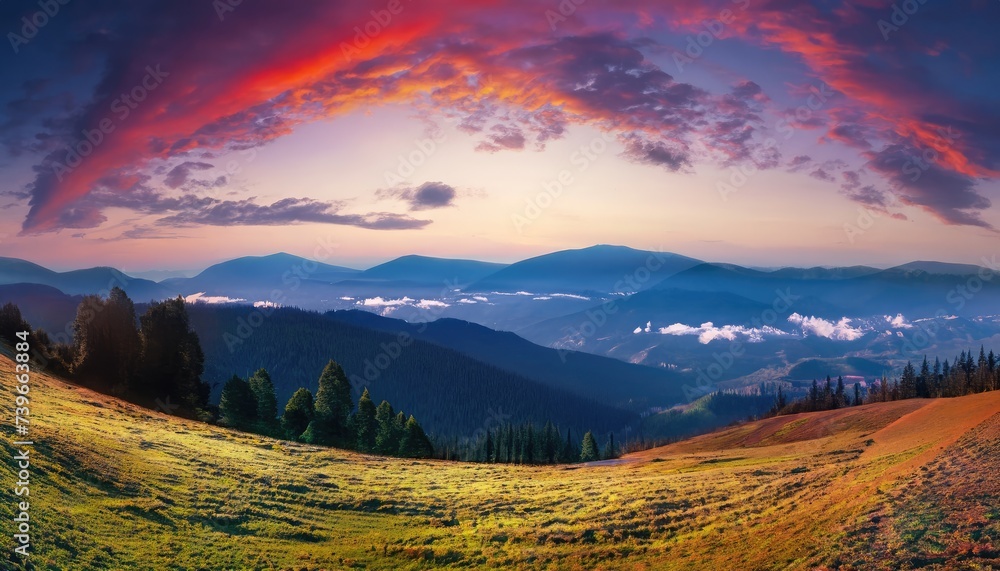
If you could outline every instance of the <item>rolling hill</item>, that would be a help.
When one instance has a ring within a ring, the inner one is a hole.
[[[204,291],[207,295],[235,297],[243,296],[255,299],[270,299],[273,290],[286,291],[300,288],[303,284],[327,284],[357,276],[361,271],[348,268],[330,265],[285,253],[263,256],[250,256],[234,259],[210,266],[192,278],[171,278],[160,283],[184,296]]]
[[[132,277],[111,267],[99,267],[62,272],[56,272],[24,260],[13,258],[0,258],[0,285],[21,284],[39,284],[55,288],[69,295],[106,294],[113,287],[121,287],[136,301],[160,300],[171,296],[172,290],[152,281]]]
[[[467,287],[465,291],[484,292],[512,292],[523,291],[548,293],[629,292],[646,288],[667,277],[702,262],[691,258],[673,253],[641,251],[622,246],[599,245],[581,249],[561,251],[523,260],[515,263]]]
[[[484,278],[506,267],[506,264],[484,262],[472,260],[448,259],[414,255],[406,255],[376,266],[362,272],[358,277],[365,280],[394,281],[403,281],[434,284],[440,286],[446,283],[457,284],[452,287],[461,287]]]
[[[652,406],[667,406],[683,401],[682,384],[694,381],[669,370],[630,364],[615,359],[574,351],[563,351],[535,344],[513,333],[496,331],[473,323],[452,319],[441,319],[425,324],[412,324],[401,320],[385,318],[364,311],[339,311],[325,314],[329,319],[395,334],[404,333],[414,338],[452,349],[481,361],[558,389],[625,409],[641,412]]]
[[[510,422],[553,422],[579,433],[588,429],[602,434],[636,423],[638,413],[617,407],[611,398],[598,400],[599,395],[582,396],[582,391],[573,392],[535,372],[530,378],[462,353],[418,339],[402,343],[400,335],[332,320],[316,313],[287,308],[276,309],[266,315],[245,306],[189,306],[190,324],[198,335],[206,358],[203,379],[214,385],[213,396],[217,400],[222,384],[234,374],[247,377],[261,366],[271,373],[282,407],[294,391],[303,386],[316,393],[320,371],[331,357],[341,364],[351,380],[355,402],[366,387],[377,401],[387,399],[394,407],[415,415],[433,437],[461,439],[502,417]]]
[[[382,458],[247,435],[142,409],[35,372],[32,382],[32,521],[36,526],[31,559],[45,569],[397,569],[464,568],[523,569],[576,568],[677,570],[682,569],[987,569],[1000,564],[1000,500],[994,476],[1000,469],[1000,391],[955,399],[902,401],[764,420],[626,457],[618,462],[552,467],[524,467]],[[15,500],[10,487],[3,486],[0,518],[10,522]],[[10,379],[14,363],[0,356],[0,375]],[[0,463],[4,481],[15,481],[11,461]],[[2,384],[0,399],[11,402],[11,386]],[[10,459],[16,449],[4,438],[4,454]],[[9,555],[12,539],[6,533],[2,542]],[[13,559],[4,568],[22,569]]]

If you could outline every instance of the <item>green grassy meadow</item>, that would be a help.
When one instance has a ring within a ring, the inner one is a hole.
[[[629,456],[618,463],[594,466],[524,467],[381,458],[243,434],[146,410],[37,373],[32,380],[32,562],[37,569],[319,570],[324,569],[909,569],[990,569],[1000,564],[1000,448],[1000,391],[955,399],[899,401],[820,413],[767,419]],[[4,438],[0,518],[9,523],[14,513],[12,444]],[[13,362],[2,356],[0,400],[12,407]],[[11,536],[5,532],[3,563],[10,562]]]

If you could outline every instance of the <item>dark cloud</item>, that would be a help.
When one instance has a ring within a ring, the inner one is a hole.
[[[923,159],[918,149],[901,144],[892,144],[879,151],[868,153],[868,167],[888,179],[900,201],[908,205],[917,206],[932,214],[946,224],[976,226],[994,230],[992,225],[982,219],[979,212],[991,207],[991,201],[975,191],[975,180],[971,177],[943,168],[936,163],[928,162]]]
[[[823,168],[819,168],[809,173],[809,176],[823,181],[832,182],[836,179]]]
[[[792,158],[787,164],[787,172],[798,172],[808,167],[812,162],[812,158],[807,155],[799,155]]]
[[[406,187],[380,190],[376,192],[376,196],[382,199],[393,198],[408,202],[410,211],[415,211],[433,209],[453,206],[457,193],[452,186],[439,182],[426,182],[417,187]]]
[[[870,149],[872,146],[868,139],[872,136],[869,129],[859,124],[853,123],[851,124],[841,124],[834,127],[828,133],[829,137],[853,147],[861,149]]]
[[[646,164],[662,166],[673,173],[691,165],[687,150],[683,148],[669,148],[665,142],[644,140],[638,136],[631,136],[625,139],[625,145],[624,156],[633,161]]]
[[[476,150],[491,152],[496,152],[502,150],[520,150],[524,148],[526,139],[521,129],[515,126],[510,126],[498,124],[492,127],[493,133],[489,135],[488,140],[477,145]]]
[[[207,170],[212,169],[214,165],[202,162],[186,161],[174,167],[169,171],[164,179],[164,184],[170,188],[175,189],[183,185],[188,181],[191,171],[196,170]]]
[[[390,213],[348,214],[341,213],[336,205],[305,198],[286,198],[268,205],[257,204],[250,199],[238,201],[219,201],[206,208],[186,211],[159,219],[157,224],[174,227],[185,227],[202,225],[215,226],[254,225],[268,226],[304,223],[315,223],[356,226],[362,228],[380,230],[419,229],[431,223],[427,220],[418,220],[407,216]]]

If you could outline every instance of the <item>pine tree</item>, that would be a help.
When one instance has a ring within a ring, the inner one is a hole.
[[[562,463],[570,463],[575,462],[579,459],[580,454],[576,447],[572,438],[572,431],[568,428],[566,438],[559,455],[559,461]]]
[[[491,431],[487,430],[486,434],[485,443],[485,452],[483,460],[484,462],[491,463],[495,461],[494,454],[495,454],[493,436]]]
[[[221,394],[219,409],[220,416],[219,423],[224,426],[246,431],[254,428],[257,418],[257,402],[249,384],[238,376],[234,375],[225,385]]]
[[[356,441],[349,432],[348,421],[353,405],[351,398],[351,387],[346,375],[340,365],[331,359],[321,374],[315,399],[315,426],[313,431],[315,443],[337,446],[343,448],[352,448]]]
[[[604,451],[603,456],[604,459],[616,459],[619,455],[618,450],[615,444],[613,431],[609,436],[609,441]]]
[[[936,356],[932,376],[932,383],[929,390],[932,397],[938,397],[942,396],[942,366],[940,360]]]
[[[377,408],[375,416],[377,425],[377,430],[375,440],[375,451],[380,454],[385,455],[394,455],[398,452],[399,446],[399,438],[395,428],[395,413],[391,405],[387,401],[383,400]]]
[[[281,421],[282,428],[286,437],[290,440],[298,440],[303,439],[303,435],[311,423],[314,417],[314,404],[312,394],[308,389],[299,388],[292,396],[286,405]]]
[[[184,299],[178,298],[152,303],[140,319],[142,347],[142,371],[137,382],[135,392],[150,401],[161,399],[181,405],[181,411],[201,415],[200,411],[207,407],[210,389],[209,385],[200,380],[204,369],[204,357],[197,334],[191,329]]]
[[[845,387],[842,376],[838,376],[837,384],[835,393],[833,401],[833,408],[839,408],[847,404],[846,393]]]
[[[554,463],[557,459],[559,448],[559,435],[557,430],[550,421],[545,424],[542,435],[542,454],[544,463]]]
[[[19,308],[15,304],[8,302],[3,305],[0,309],[0,341],[6,341],[10,346],[22,341],[16,335],[18,332],[31,331],[31,327],[23,318]]]
[[[926,355],[925,354],[921,367],[919,375],[917,377],[915,390],[917,398],[927,398],[931,396],[930,391],[932,384],[930,366]]]
[[[376,448],[376,441],[378,429],[377,412],[376,407],[370,397],[367,387],[358,402],[358,409],[356,414],[354,423],[357,436],[357,449],[362,452],[373,452]]]
[[[600,459],[598,447],[596,440],[592,432],[588,431],[584,436],[582,441],[580,459],[583,462],[592,462]]]
[[[863,402],[861,394],[860,382],[856,382],[854,385],[854,393],[853,406],[860,406]]]
[[[399,456],[406,458],[429,458],[433,456],[433,448],[428,437],[412,415],[406,422],[402,438],[400,442]]]
[[[270,436],[277,436],[280,431],[280,424],[278,419],[277,398],[274,385],[267,370],[261,367],[248,380],[249,387],[253,393],[256,403],[257,432]]]
[[[899,382],[899,393],[898,398],[905,399],[915,398],[917,395],[917,381],[915,369],[912,364],[913,363],[907,362]]]
[[[121,288],[113,287],[106,300],[94,295],[86,296],[78,308],[73,326],[76,361],[74,365],[74,373],[87,384],[99,390],[128,398],[137,398],[134,389],[138,376],[141,353],[141,342],[133,303]],[[161,393],[160,398],[167,396]]]

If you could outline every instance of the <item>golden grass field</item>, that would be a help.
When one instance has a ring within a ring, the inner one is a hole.
[[[381,458],[263,438],[158,414],[37,373],[32,379],[32,480],[33,562],[38,569],[252,569],[706,569],[991,569],[1000,564],[1000,391],[956,399],[906,401],[764,420],[629,456],[614,466],[519,467]],[[11,438],[6,439],[0,514],[9,529],[14,506]],[[6,411],[12,407],[13,363],[0,356],[1,399]],[[9,553],[13,540],[5,530],[5,550]]]

